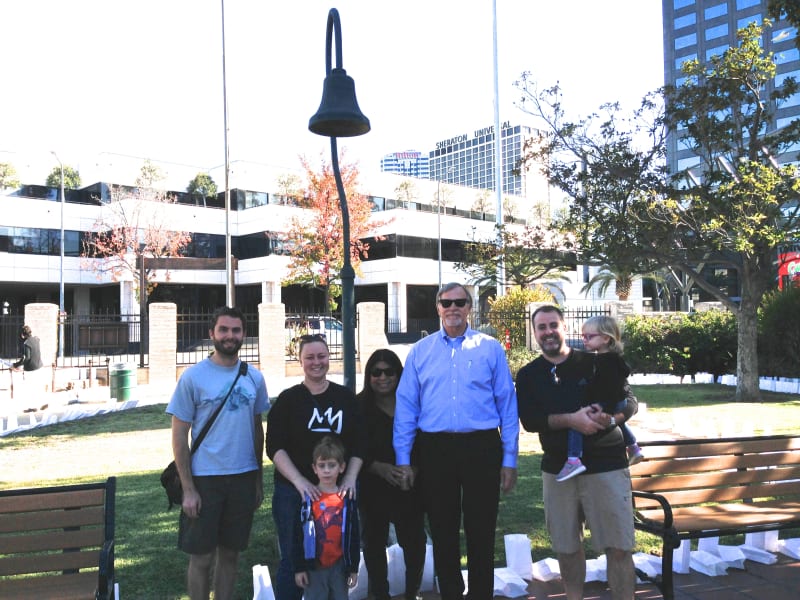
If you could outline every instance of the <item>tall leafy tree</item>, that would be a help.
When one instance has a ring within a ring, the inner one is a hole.
[[[307,187],[305,194],[309,210],[302,216],[293,218],[286,236],[286,244],[290,258],[285,283],[305,285],[324,290],[328,307],[333,308],[335,298],[341,294],[338,281],[344,262],[344,244],[339,196],[331,163],[321,159],[319,168],[315,168],[304,156],[301,163],[306,175]],[[359,240],[368,236],[370,228],[369,222],[371,207],[368,197],[358,191],[358,169],[355,164],[347,163],[340,159],[340,172],[346,195],[349,215],[351,264],[358,274],[361,256],[367,256],[368,245]]]
[[[495,225],[495,236],[491,239],[479,239],[473,231],[472,240],[464,245],[464,260],[455,263],[455,269],[466,273],[473,285],[508,288],[529,288],[536,282],[545,278],[563,278],[562,272],[570,265],[574,265],[574,243],[571,236],[538,224],[521,227],[507,224]]]
[[[63,165],[64,189],[79,189],[81,186],[81,178],[79,172],[69,165]],[[61,167],[57,165],[46,178],[45,185],[49,187],[60,187],[61,183]]]
[[[566,208],[555,215],[549,228],[572,238],[575,256],[569,257],[581,264],[600,267],[602,275],[594,282],[606,289],[613,283],[615,293],[621,298],[627,298],[634,280],[658,270],[658,252],[651,256],[640,251],[642,240],[655,241],[649,224],[638,216],[647,205],[654,190],[662,189],[666,171],[664,163],[665,137],[658,94],[648,95],[632,114],[625,113],[618,103],[603,104],[594,114],[572,121],[562,108],[560,86],[539,90],[527,73],[515,85],[522,93],[518,106],[544,123],[541,136],[531,141],[525,148],[525,161],[537,163],[550,182],[568,196]]]
[[[200,172],[190,181],[187,187],[187,192],[194,196],[198,196],[203,199],[216,197],[217,191],[217,186],[210,174],[204,172]]]
[[[551,161],[546,167],[550,180],[570,196],[569,215],[559,224],[576,232],[581,260],[600,260],[617,271],[643,274],[663,268],[684,282],[691,281],[726,306],[737,318],[737,400],[759,400],[756,316],[761,299],[775,284],[776,245],[797,238],[799,181],[793,165],[779,166],[775,157],[785,155],[800,138],[800,120],[777,130],[771,129],[775,108],[798,91],[797,82],[788,77],[780,88],[769,93],[769,84],[775,77],[775,64],[758,43],[763,29],[754,23],[739,32],[739,44],[705,63],[690,60],[682,67],[687,79],[681,86],[664,88],[664,119],[635,112],[629,128],[625,128],[617,107],[579,122],[567,122],[558,102],[544,103],[558,94],[533,95],[533,105],[549,126],[543,155]],[[668,176],[663,165],[665,130],[698,157],[696,165]],[[719,285],[711,266],[736,271],[741,295],[732,298]]]
[[[168,220],[164,212],[165,205],[175,202],[175,198],[159,187],[132,187],[116,186],[111,188],[111,201],[104,207],[102,216],[94,223],[91,233],[83,241],[82,255],[85,265],[99,277],[108,276],[114,281],[132,280],[140,294],[144,291],[138,289],[142,258],[162,258],[179,257],[192,239],[188,232],[167,229]],[[146,162],[137,182],[156,182],[158,173]],[[147,266],[143,277],[147,284],[146,295],[157,285],[155,281],[156,271]],[[165,279],[169,279],[170,271],[166,270]]]
[[[685,63],[683,70],[688,79],[683,86],[666,88],[666,123],[675,136],[701,160],[692,173],[687,169],[676,174],[666,202],[653,202],[648,216],[672,235],[674,248],[684,248],[693,259],[676,265],[693,276],[697,285],[715,297],[736,315],[738,329],[737,400],[758,399],[757,311],[765,293],[776,286],[776,246],[796,239],[798,231],[798,194],[800,190],[796,168],[791,164],[780,167],[775,158],[783,155],[794,161],[797,155],[787,153],[800,139],[800,118],[777,130],[773,129],[775,110],[799,90],[794,78],[786,78],[781,87],[769,93],[768,87],[775,77],[776,65],[770,54],[765,55],[760,42],[764,28],[753,23],[738,32],[739,44],[704,65],[695,60]],[[694,266],[702,262],[716,264],[735,271],[739,279],[740,298],[731,298]]]
[[[12,188],[19,187],[20,183],[15,167],[10,163],[0,163],[0,189],[7,188]]]

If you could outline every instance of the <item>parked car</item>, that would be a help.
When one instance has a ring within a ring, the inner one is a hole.
[[[314,315],[308,316],[295,316],[287,316],[285,325],[287,353],[292,356],[297,355],[297,346],[300,336],[318,334],[323,336],[330,348],[340,348],[342,344],[342,335],[343,327],[341,321],[329,316]]]

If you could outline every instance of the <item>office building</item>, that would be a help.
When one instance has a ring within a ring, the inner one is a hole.
[[[430,177],[429,161],[429,157],[418,151],[408,150],[407,151],[397,152],[385,155],[381,160],[380,168],[381,172],[390,173],[397,175],[426,179]]]
[[[438,142],[434,150],[430,151],[430,178],[434,180],[484,190],[496,190],[495,158],[496,154],[494,126],[489,126],[449,137]],[[529,198],[535,189],[538,195],[543,189],[541,179],[535,171],[529,168],[520,170],[521,160],[525,142],[536,133],[531,127],[505,122],[501,124],[503,194]],[[531,176],[538,181],[532,186]]]
[[[727,48],[737,45],[737,31],[752,22],[760,24],[767,16],[767,0],[663,0],[664,64],[665,84],[681,85],[683,78],[681,67],[686,60],[697,59],[702,63],[708,61],[714,55],[721,55]],[[788,75],[800,80],[800,50],[796,47],[797,29],[784,21],[779,21],[763,31],[762,43],[765,53],[773,52],[778,74],[768,87],[767,92],[780,85]],[[675,135],[669,135],[667,149],[667,160],[671,171],[678,171],[697,165],[699,160],[690,150],[679,145]],[[774,122],[769,125],[770,130],[778,129],[800,116],[800,93],[781,105],[776,112]]]

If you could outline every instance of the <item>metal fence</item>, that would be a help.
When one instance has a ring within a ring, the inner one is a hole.
[[[213,348],[213,343],[209,336],[209,332],[213,310],[193,313],[178,313],[177,318],[177,365],[189,365],[200,361],[207,357]],[[239,353],[241,359],[248,362],[257,362],[259,358],[258,313],[244,313],[246,328],[244,341]]]
[[[58,359],[58,367],[73,367],[104,366],[110,363],[124,363],[148,366],[148,356],[146,318],[142,320],[138,314],[125,314],[101,313],[88,315],[65,315],[62,321],[64,346],[63,357]]]
[[[317,334],[324,336],[329,348],[330,360],[341,360],[343,356],[343,326],[340,313],[322,313],[317,312],[295,312],[287,313],[285,321],[284,334],[285,352],[287,360],[292,361],[298,360],[299,340],[301,336]],[[358,327],[357,316],[356,314],[356,327]]]
[[[525,346],[527,326],[530,319],[530,312],[526,310],[510,312],[473,311],[470,315],[469,320],[471,327],[493,336],[504,344],[509,344],[513,347]],[[427,319],[408,319],[405,333],[401,329],[400,319],[390,319],[387,324],[387,337],[391,343],[413,343],[425,335],[432,333],[440,328],[439,319],[435,317]],[[569,346],[582,349],[583,345],[581,334],[583,322],[590,317],[600,315],[610,315],[610,310],[604,307],[590,306],[563,309],[565,324],[567,332],[566,339]]]

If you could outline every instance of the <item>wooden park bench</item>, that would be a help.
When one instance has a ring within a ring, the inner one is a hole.
[[[761,437],[711,439],[685,439],[669,441],[641,442],[645,460],[631,468],[635,522],[636,529],[662,537],[662,574],[654,580],[639,572],[640,577],[656,584],[666,600],[673,600],[673,550],[686,540],[796,528],[800,526],[800,436],[776,435]]]
[[[114,599],[114,574],[115,476],[101,483],[9,490],[0,490],[0,598],[29,599]]]

